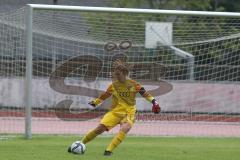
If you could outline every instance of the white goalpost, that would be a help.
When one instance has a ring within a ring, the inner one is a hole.
[[[30,4],[23,8],[0,16],[0,94],[0,133],[25,133],[26,138],[31,138],[33,134],[83,134],[96,125],[101,117],[107,110],[112,101],[108,100],[95,110],[90,109],[87,103],[104,91],[111,82],[112,74],[112,65],[115,60],[120,58],[130,65],[131,69],[129,77],[140,82],[159,101],[162,108],[162,113],[158,115],[151,113],[151,104],[139,96],[136,103],[138,111],[136,115],[136,123],[130,134],[136,135],[175,136],[179,135],[184,136],[188,135],[201,136],[239,136],[240,132],[239,126],[240,122],[240,34],[240,13],[166,10],[138,9],[96,7],[49,5]],[[113,134],[114,130],[105,134]]]

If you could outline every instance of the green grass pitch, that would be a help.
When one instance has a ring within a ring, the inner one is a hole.
[[[124,160],[122,159],[131,160],[202,160],[239,160],[240,154],[240,138],[222,138],[176,137],[127,137],[120,146],[116,149],[111,157],[102,156],[105,148],[111,140],[112,137],[98,137],[87,145],[87,149],[85,155],[79,155],[69,154],[67,151],[67,147],[74,141],[80,139],[76,136],[62,136],[34,135],[31,140],[27,140],[22,137],[18,136],[7,139],[0,139],[0,159],[5,160],[97,160]]]

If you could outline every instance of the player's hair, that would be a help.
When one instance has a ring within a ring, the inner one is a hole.
[[[115,60],[117,61],[114,61],[113,65],[113,69],[114,71],[117,70],[121,71],[121,72],[125,74],[123,75],[127,75],[125,76],[129,75],[130,69],[130,67],[123,61],[119,59]]]

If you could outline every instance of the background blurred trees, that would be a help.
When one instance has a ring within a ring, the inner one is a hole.
[[[240,1],[236,0],[130,0],[132,1],[126,0],[121,0],[119,1],[111,1],[109,2],[112,7],[134,8],[142,8],[161,9],[168,9],[173,10],[171,9],[184,10],[189,10],[208,11],[219,11],[238,12],[240,9]]]
[[[233,81],[240,80],[240,51],[239,53],[240,48],[239,37],[237,37],[230,40],[222,40],[217,42],[207,43],[201,43],[189,46],[187,45],[176,46],[190,53],[195,56],[195,66],[196,64],[195,72],[197,72],[196,77],[201,77],[201,80],[209,79],[209,77],[205,77],[211,73],[209,72],[218,74],[223,76],[215,76],[222,78],[218,80],[232,79]],[[154,9],[177,10],[183,10],[206,11],[235,12],[240,12],[240,1],[236,0],[130,0],[122,0],[120,1],[111,1],[110,5],[114,7],[131,8],[147,8]],[[229,35],[240,34],[240,18],[237,17],[236,19],[232,18],[210,18],[208,23],[204,20],[199,20],[195,22],[194,21],[196,29],[191,31],[187,30],[183,34],[190,38],[196,37],[202,39],[204,35],[206,38],[211,34],[219,33],[219,37],[225,37],[224,33],[228,33]],[[182,22],[180,26],[175,23],[175,31],[180,30],[184,31],[188,26],[192,26],[193,24],[192,20],[188,19],[175,19],[175,22],[180,21]],[[163,55],[169,58],[167,62],[180,64],[183,61],[177,61],[171,56],[166,56],[167,52],[160,49],[158,55]],[[205,70],[210,73],[204,73]],[[201,27],[202,32],[198,29]],[[227,75],[233,73],[235,75]],[[209,31],[205,34],[204,31]],[[211,26],[212,23],[215,26]]]

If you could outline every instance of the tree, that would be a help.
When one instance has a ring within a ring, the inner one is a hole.
[[[113,7],[128,8],[143,8],[160,9],[179,10],[188,10],[207,11],[219,11],[238,12],[240,9],[240,1],[234,0],[130,0],[132,1],[126,0],[122,0],[118,1],[111,1],[109,5]]]
[[[211,4],[213,7],[214,5],[214,10],[219,11],[235,12],[239,12],[240,8],[240,1],[232,0],[213,0]]]
[[[120,1],[113,1],[111,2],[111,6],[115,7],[134,8],[142,8],[161,9],[168,9],[173,10],[177,9],[182,10],[211,10],[213,9],[211,1],[213,0],[175,0],[130,0],[132,1],[126,0],[122,0]]]

